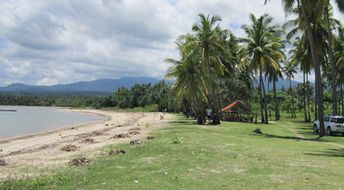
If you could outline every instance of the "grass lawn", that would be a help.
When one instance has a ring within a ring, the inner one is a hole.
[[[317,137],[313,132],[310,125],[288,119],[267,125],[228,122],[224,122],[219,126],[198,126],[193,124],[194,121],[181,119],[171,123],[171,127],[158,130],[153,134],[156,138],[150,141],[146,141],[143,146],[123,145],[103,148],[105,153],[111,148],[123,149],[127,151],[126,155],[108,156],[100,157],[88,166],[71,168],[61,171],[56,175],[26,180],[9,181],[0,185],[0,189],[141,189],[217,189],[344,189],[344,137],[340,136],[332,137],[325,137],[318,141],[313,139]],[[255,135],[252,131],[258,127],[262,128],[264,135]]]

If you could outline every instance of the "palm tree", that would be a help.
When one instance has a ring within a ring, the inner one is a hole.
[[[264,67],[265,69],[268,65],[278,71],[279,66],[279,62],[285,57],[281,49],[283,45],[280,38],[280,32],[276,26],[272,24],[272,18],[267,14],[263,15],[257,19],[253,14],[250,14],[251,25],[243,25],[242,27],[248,37],[241,39],[241,42],[245,44],[242,50],[242,54],[246,56],[244,58],[241,63],[248,65],[248,69],[254,72],[259,72],[259,94],[260,98],[261,120],[262,123],[268,123],[267,105],[263,77]]]
[[[204,116],[205,106],[208,101],[207,96],[207,86],[202,76],[202,75],[199,63],[198,65],[199,59],[198,55],[192,53],[196,46],[196,38],[191,35],[185,35],[179,37],[176,42],[178,49],[180,53],[181,60],[177,60],[169,58],[165,60],[165,61],[173,65],[169,69],[165,77],[168,78],[174,78],[176,79],[173,84],[172,87],[173,92],[175,93],[177,97],[185,98],[191,105],[191,109],[196,113],[197,120],[197,124],[204,124],[205,122]]]
[[[342,111],[341,114],[344,115],[344,103],[343,94],[344,76],[344,56],[343,58],[344,52],[344,30],[343,28],[339,28],[338,33],[338,35],[335,41],[336,42],[334,48],[334,58],[335,66],[338,71],[338,74],[340,74],[335,77],[337,85],[340,87],[340,98]],[[340,110],[337,112],[340,113]]]
[[[321,36],[316,34],[317,29],[321,21],[321,17],[326,10],[327,12],[330,5],[330,0],[322,0],[315,3],[311,0],[282,0],[282,4],[286,13],[290,13],[296,3],[299,10],[299,18],[302,18],[305,24],[305,30],[304,34],[308,37],[310,44],[311,53],[315,68],[316,90],[316,94],[318,106],[318,117],[320,125],[320,130],[319,137],[325,136],[324,117],[323,96],[323,92],[321,74],[321,59],[319,50],[323,50],[323,48],[316,39]],[[344,12],[344,0],[335,0],[337,6],[341,12]],[[269,0],[265,0],[266,4]]]
[[[217,23],[217,22],[221,20],[219,17],[215,16],[210,17],[208,14],[207,18],[204,14],[199,14],[200,19],[200,23],[195,23],[192,28],[192,30],[195,34],[196,42],[196,46],[195,50],[199,53],[201,65],[202,63],[203,67],[201,68],[206,70],[204,77],[206,78],[207,83],[209,87],[209,98],[213,113],[212,124],[220,124],[220,110],[216,85],[218,77],[223,75],[226,68],[223,64],[221,58],[225,56],[226,54],[225,48],[223,46],[223,40],[224,32]]]
[[[295,65],[299,64],[300,68],[300,69],[303,73],[303,86],[302,84],[303,90],[303,97],[304,117],[304,121],[306,122],[310,122],[311,120],[309,106],[309,95],[304,92],[308,92],[307,90],[309,82],[308,80],[308,76],[310,73],[313,66],[309,49],[309,45],[308,41],[304,38],[296,37],[293,44],[294,49],[293,49],[289,52],[290,56],[290,63]]]
[[[275,116],[275,120],[279,120],[280,118],[279,104],[277,95],[276,82],[280,79],[278,78],[282,78],[281,66],[280,65],[276,68],[270,66],[272,65],[267,65],[267,67],[265,69],[265,76],[268,80],[268,82],[272,82],[273,86],[273,92],[274,104]]]
[[[284,71],[285,75],[286,75],[288,80],[289,80],[290,87],[289,91],[290,89],[291,105],[291,116],[292,118],[296,118],[295,107],[293,92],[291,80],[292,80],[293,77],[294,79],[294,74],[297,73],[296,66],[298,65],[291,63],[293,62],[288,62],[285,64]]]

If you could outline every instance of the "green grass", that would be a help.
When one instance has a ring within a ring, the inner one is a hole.
[[[220,126],[200,126],[194,125],[192,120],[180,120],[170,123],[171,127],[158,130],[154,132],[155,139],[147,142],[142,146],[121,145],[103,148],[105,152],[112,148],[118,148],[127,150],[126,155],[98,157],[90,166],[65,169],[56,175],[29,179],[8,181],[2,184],[1,189],[165,189],[293,189],[344,189],[344,137],[339,136],[322,138],[321,140],[316,140],[316,135],[311,132],[311,126],[289,119],[267,125],[223,122]],[[255,135],[252,131],[258,127],[262,128],[264,135]]]

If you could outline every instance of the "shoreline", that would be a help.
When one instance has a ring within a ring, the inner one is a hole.
[[[75,126],[64,127],[56,130],[42,132],[18,137],[14,137],[0,140],[0,158],[6,161],[6,166],[0,166],[0,182],[4,180],[26,178],[44,174],[48,175],[54,173],[60,168],[69,167],[68,162],[73,158],[80,156],[85,156],[92,159],[100,155],[104,155],[104,151],[108,145],[125,144],[137,139],[144,140],[153,131],[159,128],[166,127],[168,122],[174,119],[174,115],[170,114],[165,115],[163,119],[158,116],[162,113],[132,112],[125,112],[107,111],[91,109],[78,109],[69,111],[74,111],[105,116],[104,120],[89,123],[79,124]],[[77,148],[71,151],[65,151],[63,148],[71,145]],[[127,134],[125,137],[117,138],[118,134]],[[134,129],[137,133],[131,133]]]
[[[49,130],[49,129],[44,131],[31,133],[30,134],[18,135],[10,137],[6,137],[0,138],[0,145],[14,140],[21,140],[31,138],[38,136],[42,136],[47,135],[61,131],[68,130],[75,128],[86,127],[84,126],[95,124],[106,122],[110,120],[111,120],[111,116],[107,115],[103,113],[98,113],[90,111],[89,110],[91,109],[84,109],[86,110],[61,107],[57,107],[37,106],[22,106],[25,107],[35,107],[50,108],[54,108],[65,111],[72,112],[76,112],[100,116],[105,118],[98,121],[83,122],[83,123],[67,125],[59,128]]]

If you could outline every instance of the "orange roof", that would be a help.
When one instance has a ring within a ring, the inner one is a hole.
[[[237,107],[236,111],[238,108],[243,110],[246,111],[250,111],[250,109],[247,105],[242,102],[238,100],[239,101],[236,101],[232,103],[225,107],[226,108],[221,109],[221,111],[224,111],[231,110],[237,106]]]

